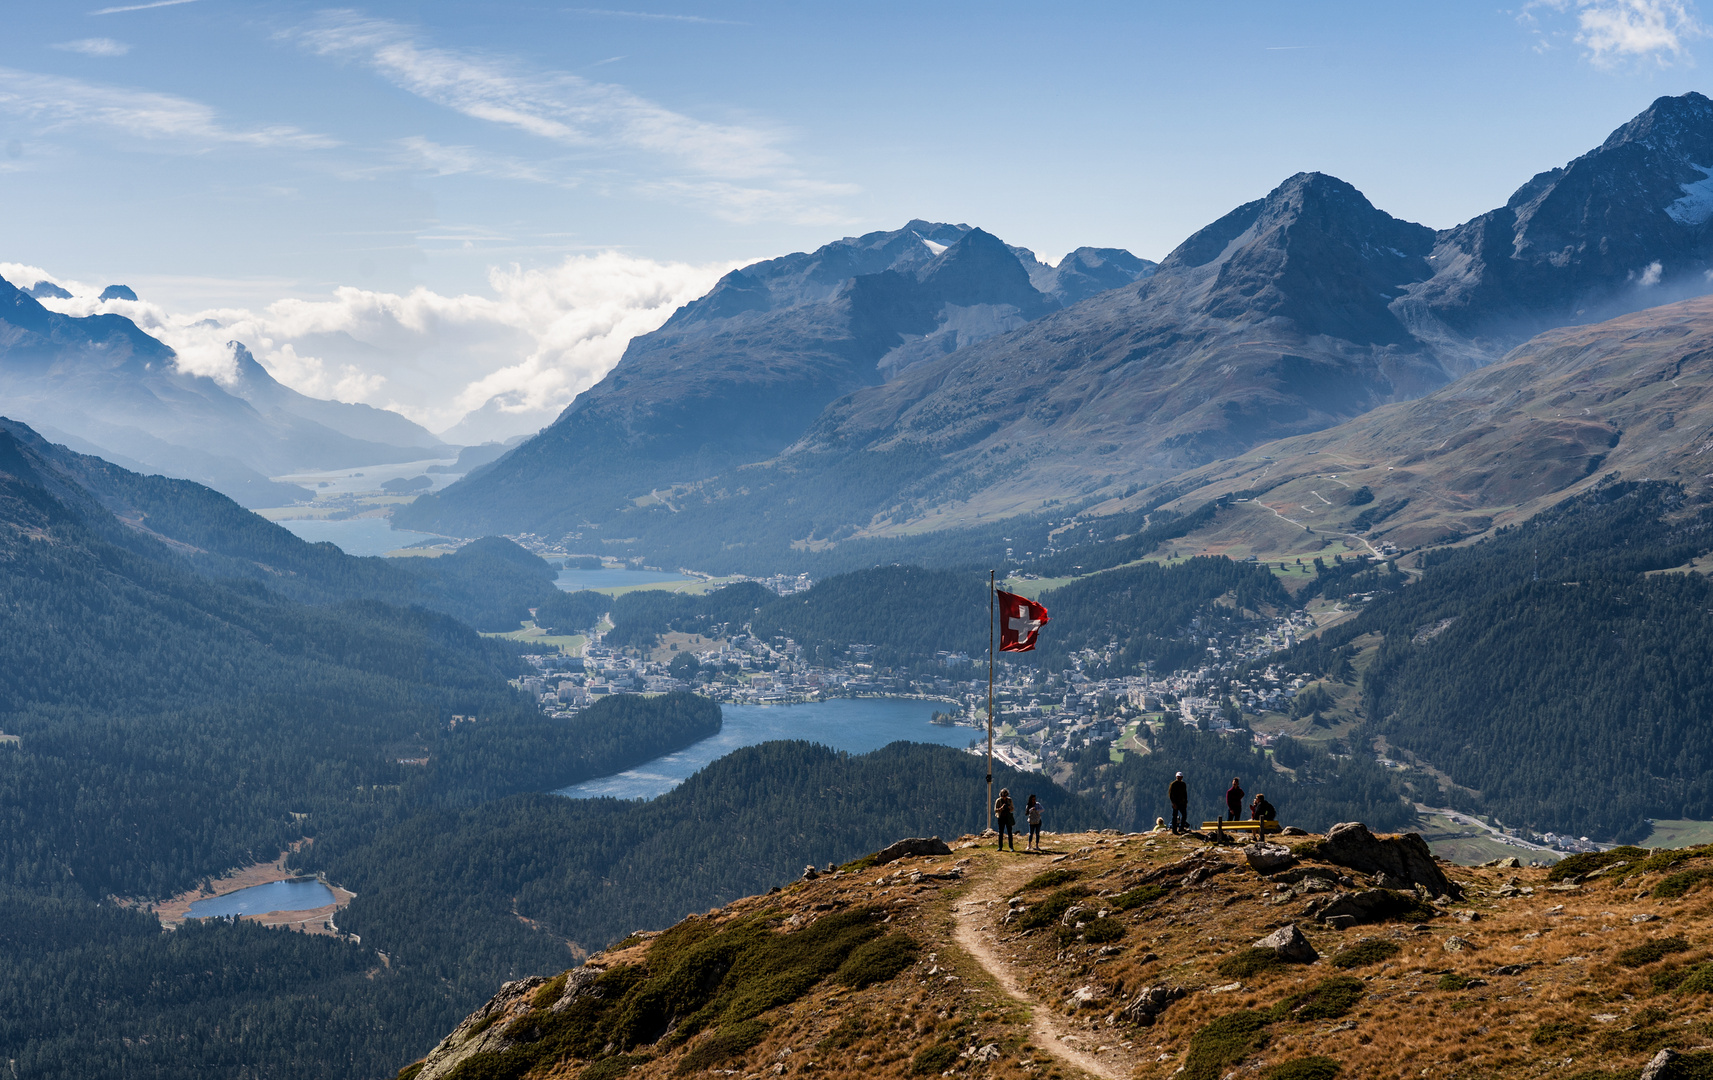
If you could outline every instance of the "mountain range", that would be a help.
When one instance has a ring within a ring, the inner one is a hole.
[[[1705,290],[1713,245],[1713,101],[1692,93],[1660,99],[1586,155],[1528,180],[1504,206],[1442,232],[1386,215],[1349,184],[1325,174],[1301,173],[1193,234],[1155,268],[1097,252],[1066,259],[1078,288],[1060,287],[982,231],[922,223],[739,270],[632,348],[601,384],[578,398],[554,424],[480,473],[401,510],[399,522],[453,533],[525,531],[631,545],[660,558],[707,553],[707,537],[740,519],[773,541],[756,552],[994,522],[1063,502],[1119,508],[1140,505],[1160,483],[1270,441],[1327,429],[1386,405],[1418,399],[1491,364],[1534,335],[1665,303]],[[982,333],[958,329],[981,311]],[[1079,273],[1094,254],[1104,274]]]
[[[450,456],[452,451],[429,432],[395,413],[365,405],[312,399],[275,381],[242,344],[232,342],[236,372],[229,384],[180,370],[173,350],[116,313],[74,317],[46,309],[35,297],[0,278],[0,396],[6,416],[31,424],[52,439],[138,471],[161,473],[205,483],[248,506],[272,506],[311,496],[306,488],[271,481],[269,477],[305,470],[339,468]]]

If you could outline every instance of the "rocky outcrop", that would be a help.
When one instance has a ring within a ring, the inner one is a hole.
[[[1243,850],[1248,865],[1259,873],[1266,875],[1277,873],[1290,869],[1296,862],[1296,858],[1286,846],[1266,843],[1254,843],[1246,846]]]
[[[1331,926],[1342,929],[1354,924],[1376,922],[1396,918],[1430,914],[1430,912],[1416,896],[1387,889],[1378,888],[1351,892],[1338,892],[1317,897],[1309,902],[1303,910],[1304,916],[1319,919]]]
[[[436,1080],[449,1075],[465,1060],[478,1053],[499,1053],[515,1044],[505,1036],[513,1020],[528,1013],[533,1006],[533,998],[549,980],[537,975],[504,984],[498,993],[486,1004],[468,1017],[430,1052],[417,1076],[417,1080]]]
[[[1147,987],[1140,991],[1135,999],[1121,1011],[1123,1018],[1140,1026],[1150,1026],[1160,1014],[1173,1002],[1185,996],[1186,992],[1182,987],[1160,985]]]
[[[1385,876],[1399,885],[1408,886],[1420,885],[1433,897],[1461,898],[1461,889],[1448,879],[1437,865],[1430,849],[1420,835],[1412,833],[1378,837],[1359,821],[1335,825],[1317,847],[1319,856],[1327,861],[1365,873]]]
[[[875,865],[882,865],[909,856],[938,856],[951,854],[951,850],[939,837],[902,839],[880,850],[875,856]]]
[[[1294,923],[1285,926],[1253,943],[1252,948],[1271,950],[1283,960],[1296,963],[1312,963],[1319,959],[1319,955],[1312,945]]]

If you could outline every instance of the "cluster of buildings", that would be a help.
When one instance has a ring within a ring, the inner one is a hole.
[[[1273,737],[1249,732],[1243,716],[1285,711],[1305,680],[1273,667],[1238,678],[1240,664],[1290,647],[1313,626],[1311,617],[1298,611],[1264,627],[1235,633],[1210,630],[1197,638],[1206,659],[1197,666],[1160,675],[1098,676],[1111,662],[1114,645],[1104,654],[1085,649],[1065,672],[1047,673],[1002,658],[995,672],[995,753],[1016,768],[1043,771],[1096,745],[1123,750],[1136,740],[1140,724],[1175,715],[1185,723],[1270,745]],[[690,689],[726,704],[781,704],[856,696],[916,697],[947,702],[949,722],[974,728],[970,748],[986,752],[987,659],[947,650],[909,671],[876,664],[871,646],[853,643],[836,661],[809,654],[792,639],[763,640],[744,632],[686,653],[697,661],[694,673],[683,663],[621,655],[594,637],[579,658],[531,656],[536,672],[517,681],[550,716],[570,716],[606,695]],[[764,584],[789,587],[797,581],[784,578]]]

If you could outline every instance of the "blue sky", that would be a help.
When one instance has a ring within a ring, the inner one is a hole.
[[[243,338],[281,378],[308,391],[394,406],[440,430],[489,402],[457,435],[498,437],[537,427],[614,362],[630,334],[645,331],[731,265],[922,217],[977,224],[1052,261],[1079,244],[1120,246],[1157,260],[1193,230],[1302,169],[1338,174],[1397,216],[1444,228],[1499,204],[1528,177],[1589,149],[1656,96],[1710,88],[1697,65],[1712,47],[1695,6],[1670,0],[1559,0],[1506,7],[1472,3],[960,4],[374,4],[349,8],[227,0],[91,3],[10,4],[0,51],[0,264],[13,277],[44,274],[82,291],[123,280],[143,295],[132,315],[178,347],[189,365],[219,373],[224,336]],[[192,327],[213,316],[221,333]],[[83,295],[65,309],[94,310]]]

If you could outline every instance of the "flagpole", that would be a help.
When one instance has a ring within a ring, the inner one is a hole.
[[[994,828],[993,763],[994,691],[994,621],[996,596],[994,570],[990,569],[990,629],[987,746],[987,799],[988,827],[990,831]]]

